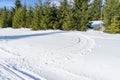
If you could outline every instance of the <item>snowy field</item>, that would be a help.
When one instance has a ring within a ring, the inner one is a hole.
[[[92,31],[92,30],[86,32],[72,31],[49,30],[43,31],[32,31],[28,29],[19,29],[3,28],[5,29],[0,29],[0,80],[120,80],[120,35],[118,34],[114,35],[96,31]]]

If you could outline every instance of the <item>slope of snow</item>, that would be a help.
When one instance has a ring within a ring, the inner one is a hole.
[[[28,29],[16,29],[7,28],[3,29],[0,29],[0,80],[120,80],[119,73],[120,75],[120,55],[120,51],[119,46],[120,48],[119,40],[120,42],[120,36],[119,34],[115,35],[107,34],[102,32],[94,31],[81,32],[77,31],[64,31],[56,30],[36,31],[32,31]]]

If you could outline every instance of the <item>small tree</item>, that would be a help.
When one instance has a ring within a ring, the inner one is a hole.
[[[31,25],[32,30],[37,30],[42,29],[41,22],[42,24],[41,20],[42,22],[43,12],[42,2],[43,1],[39,0],[39,2],[37,3],[33,12],[33,16],[32,27]]]
[[[74,8],[75,12],[74,10],[75,14],[75,25],[76,29],[82,31],[86,31],[87,27],[87,23],[89,22],[89,12],[88,14],[89,8],[89,4],[90,0],[74,0]]]
[[[13,18],[13,28],[19,28],[26,27],[26,7],[25,6],[20,8],[15,12],[15,14]]]
[[[91,20],[90,18],[91,21],[96,20],[100,20],[101,18],[101,10],[102,4],[102,0],[94,0],[91,4],[90,8],[90,12]]]
[[[32,28],[32,25],[34,13],[33,8],[30,6],[28,11],[26,15],[27,19],[26,20],[26,27],[28,28]]]
[[[114,16],[111,21],[111,24],[108,28],[108,32],[112,34],[120,33],[120,27],[119,29],[120,26],[120,22],[119,24],[120,21],[118,19],[120,18],[118,16]]]
[[[7,21],[7,11],[5,6],[1,13],[0,20],[0,25],[3,29],[4,28],[8,26]]]
[[[104,0],[106,1],[104,11],[104,16],[105,28],[105,32],[109,32],[111,24],[113,26],[114,25],[115,25],[117,24],[113,22],[116,20],[119,20],[120,21],[119,19],[116,19],[116,16],[120,16],[120,4],[119,0]],[[113,7],[113,5],[114,5],[114,6]],[[114,19],[114,20],[113,21],[113,19]],[[114,27],[115,27],[116,26],[114,26]]]

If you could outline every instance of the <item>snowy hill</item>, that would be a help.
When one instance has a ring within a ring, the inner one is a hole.
[[[118,34],[114,35],[108,34],[102,32],[94,31],[91,30],[86,32],[72,31],[49,30],[43,31],[32,31],[28,29],[19,29],[3,28],[5,29],[0,29],[0,80],[120,80],[119,73],[120,75],[120,35]]]

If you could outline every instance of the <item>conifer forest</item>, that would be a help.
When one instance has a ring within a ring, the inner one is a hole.
[[[103,0],[105,1],[99,0],[92,0],[94,1],[88,0],[74,0],[71,2],[67,0],[60,0],[60,5],[53,4],[52,5],[51,0],[46,0],[43,4],[43,1],[42,0],[38,0],[36,4],[35,2],[35,6],[30,6],[26,5],[26,3],[23,4],[22,5],[20,0],[15,0],[14,4],[16,6],[9,9],[6,8],[6,5],[5,7],[0,9],[0,27],[3,28],[9,27],[16,28],[30,28],[33,30],[42,30],[51,29],[70,30],[87,31],[89,24],[90,21],[101,20],[104,22],[104,26],[105,28],[104,32],[115,34],[116,33],[120,33],[120,1],[118,0]]]

